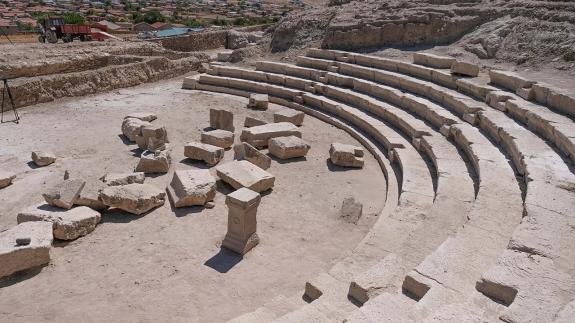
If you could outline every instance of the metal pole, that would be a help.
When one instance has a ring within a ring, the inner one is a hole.
[[[3,81],[2,101],[1,118],[0,123],[4,123],[3,116],[4,116],[5,98],[5,93],[7,92],[12,108],[15,118],[14,122],[18,124],[20,119],[19,115],[16,108],[8,83],[8,80],[5,78]]]

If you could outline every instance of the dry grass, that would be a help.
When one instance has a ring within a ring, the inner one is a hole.
[[[10,35],[6,36],[2,34],[0,34],[0,43],[9,43],[10,41],[14,43],[29,43],[38,42],[38,35],[36,34],[15,35]]]

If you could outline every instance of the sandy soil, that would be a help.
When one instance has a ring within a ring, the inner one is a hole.
[[[169,203],[142,217],[112,210],[104,214],[102,223],[89,235],[69,243],[57,243],[52,252],[52,263],[40,270],[0,280],[0,322],[51,321],[55,322],[128,321],[151,322],[160,321],[219,322],[252,310],[279,294],[290,295],[302,292],[306,280],[325,270],[357,244],[369,229],[383,205],[386,187],[384,176],[372,156],[367,156],[365,169],[344,171],[327,163],[329,143],[336,141],[357,144],[347,133],[307,116],[301,131],[312,147],[306,159],[288,163],[274,161],[269,171],[277,177],[273,192],[264,196],[258,212],[258,226],[261,244],[242,259],[220,250],[219,245],[226,231],[227,212],[224,194],[231,191],[227,185],[220,183],[214,209],[191,208],[174,210]],[[83,98],[70,99],[19,109],[23,120],[19,125],[8,123],[0,125],[0,167],[17,172],[16,183],[0,191],[0,231],[16,225],[16,214],[23,208],[42,200],[41,192],[61,179],[66,169],[80,177],[98,177],[108,172],[130,172],[136,164],[139,151],[122,140],[120,128],[122,117],[130,112],[152,111],[158,114],[157,123],[166,124],[174,148],[171,174],[147,178],[148,182],[164,188],[171,178],[173,169],[187,169],[204,166],[184,160],[183,143],[200,139],[200,130],[209,125],[209,107],[228,108],[236,114],[236,134],[238,138],[246,115],[261,115],[269,120],[278,106],[272,106],[267,113],[245,110],[246,99],[229,96],[181,90],[180,78]],[[341,202],[347,196],[354,196],[364,203],[364,219],[357,225],[346,223],[337,216]],[[44,168],[35,168],[29,163],[31,150],[52,150],[59,158],[55,164]],[[232,160],[233,152],[227,150],[225,160]]]

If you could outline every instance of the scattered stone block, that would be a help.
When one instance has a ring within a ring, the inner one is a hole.
[[[241,188],[236,191],[231,193],[226,196],[226,204],[228,207],[228,229],[225,238],[222,243],[223,247],[243,255],[256,246],[259,242],[259,238],[257,234],[257,209],[261,201],[261,197],[258,193],[246,188]]]
[[[248,108],[252,109],[261,110],[267,110],[269,105],[269,96],[266,94],[253,94],[255,93],[251,94],[249,99]]]
[[[150,122],[156,120],[157,118],[156,114],[146,112],[143,112],[139,113],[132,113],[124,117],[124,119],[131,118],[139,119],[140,120]]]
[[[454,61],[451,67],[451,72],[452,74],[456,74],[473,77],[477,77],[479,75],[479,71],[480,69],[478,65],[466,62],[456,61]]]
[[[311,146],[304,141],[300,138],[295,136],[290,136],[286,137],[278,137],[270,139],[268,144],[269,148],[269,153],[274,156],[281,159],[286,159],[304,157],[307,153],[311,147]]]
[[[301,133],[297,127],[293,123],[287,122],[281,122],[277,123],[272,123],[264,125],[252,127],[247,129],[243,129],[240,139],[242,142],[246,142],[257,148],[267,147],[269,139],[277,137],[294,136],[301,138]]]
[[[247,143],[241,143],[234,146],[234,159],[239,160],[246,160],[259,167],[265,170],[271,167],[271,158],[268,156],[262,153],[254,147]]]
[[[233,122],[233,113],[226,110],[220,109],[210,109],[210,127],[214,129],[219,129],[226,130],[232,132],[235,130]]]
[[[245,187],[257,192],[265,191],[272,188],[275,181],[275,177],[266,171],[253,164],[246,160],[239,161],[233,161],[216,167],[218,177],[233,187],[233,188],[238,189]]]
[[[136,136],[142,135],[141,134],[141,128],[144,126],[151,125],[151,123],[146,121],[141,120],[137,118],[125,118],[122,123],[122,132],[127,139],[133,142],[136,141]]]
[[[216,179],[210,174],[209,170],[179,170],[174,173],[172,181],[168,187],[168,191],[176,208],[198,205],[204,205],[208,202],[213,200],[216,194]]]
[[[234,51],[226,51],[224,52],[218,52],[217,55],[217,61],[222,62],[228,62],[230,59],[233,52]]]
[[[169,142],[166,128],[161,125],[151,125],[142,126],[141,130],[141,134],[135,136],[136,140],[135,140],[139,148],[145,150],[155,151],[166,150],[165,144]]]
[[[226,130],[217,129],[217,130],[206,131],[202,132],[201,137],[201,142],[207,144],[215,146],[226,149],[231,147],[234,142],[234,133]]]
[[[17,219],[18,223],[34,221],[40,221],[51,222],[53,226],[53,232],[54,238],[62,240],[73,240],[86,235],[94,230],[97,224],[101,221],[101,217],[100,213],[90,208],[82,206],[67,210],[63,210],[43,203],[24,210],[17,215]]]
[[[53,241],[52,224],[47,222],[25,222],[0,233],[0,271],[0,278],[10,275],[17,272],[33,268],[47,264],[50,260],[50,250]],[[29,243],[25,245],[21,245],[16,242],[21,239],[29,239]]]
[[[340,215],[343,219],[350,223],[357,224],[360,219],[362,215],[362,211],[363,205],[360,203],[355,201],[355,198],[351,197],[343,199]]]
[[[296,110],[290,109],[284,109],[274,113],[274,122],[278,123],[281,122],[289,122],[297,126],[301,126],[303,123],[305,115],[305,113]]]
[[[47,166],[55,162],[56,158],[56,157],[53,153],[40,151],[35,151],[34,153],[33,151],[31,157],[33,161],[37,166],[42,167]]]
[[[77,179],[64,180],[64,181],[52,188],[42,195],[47,203],[51,205],[66,209],[71,209],[74,204],[78,198],[81,192],[85,185],[85,181]]]
[[[0,189],[4,188],[10,185],[11,185],[13,180],[16,176],[14,173],[9,172],[0,170]]]
[[[135,170],[136,172],[151,173],[166,173],[169,171],[171,160],[169,150],[163,150],[154,152],[147,150],[142,153],[139,162]]]
[[[263,125],[267,124],[267,122],[253,117],[247,116],[245,119],[244,123],[244,127],[248,128],[251,127]]]
[[[100,197],[104,204],[110,207],[114,207],[136,215],[140,215],[164,204],[165,202],[165,192],[157,187],[147,184],[126,184],[128,185],[116,186],[110,186],[103,190]]]
[[[213,145],[200,143],[196,142],[190,142],[184,146],[184,156],[191,159],[204,161],[208,166],[213,166],[223,159],[224,155],[224,149]]]
[[[87,180],[85,185],[75,203],[75,205],[81,206],[85,206],[97,211],[103,211],[107,208],[99,198],[101,191],[108,186],[101,181],[93,179],[91,180]]]
[[[330,161],[335,165],[346,167],[363,168],[364,162],[363,158],[364,154],[363,149],[360,147],[338,143],[332,143],[329,151],[330,157]]]
[[[118,186],[132,184],[136,183],[139,184],[143,184],[145,180],[145,174],[142,172],[138,172],[136,173],[111,173],[104,176],[101,180],[109,186]]]

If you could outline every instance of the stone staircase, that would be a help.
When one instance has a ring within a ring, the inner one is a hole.
[[[524,321],[552,321],[567,311],[574,294],[575,244],[575,177],[573,173],[575,100],[564,92],[505,71],[490,71],[489,84],[484,73],[475,79],[458,76],[446,69],[446,58],[417,53],[417,64],[373,56],[332,50],[310,49],[305,57],[299,57],[296,65],[272,62],[257,62],[256,71],[221,65],[211,67],[209,73],[185,79],[183,88],[224,93],[247,97],[252,93],[268,93],[271,102],[300,110],[344,129],[360,140],[379,162],[391,188],[386,197],[386,207],[371,230],[350,254],[306,284],[304,298],[308,301],[285,311],[268,311],[261,308],[241,316],[252,322],[351,322],[487,320]],[[301,300],[301,294],[290,298]]]

